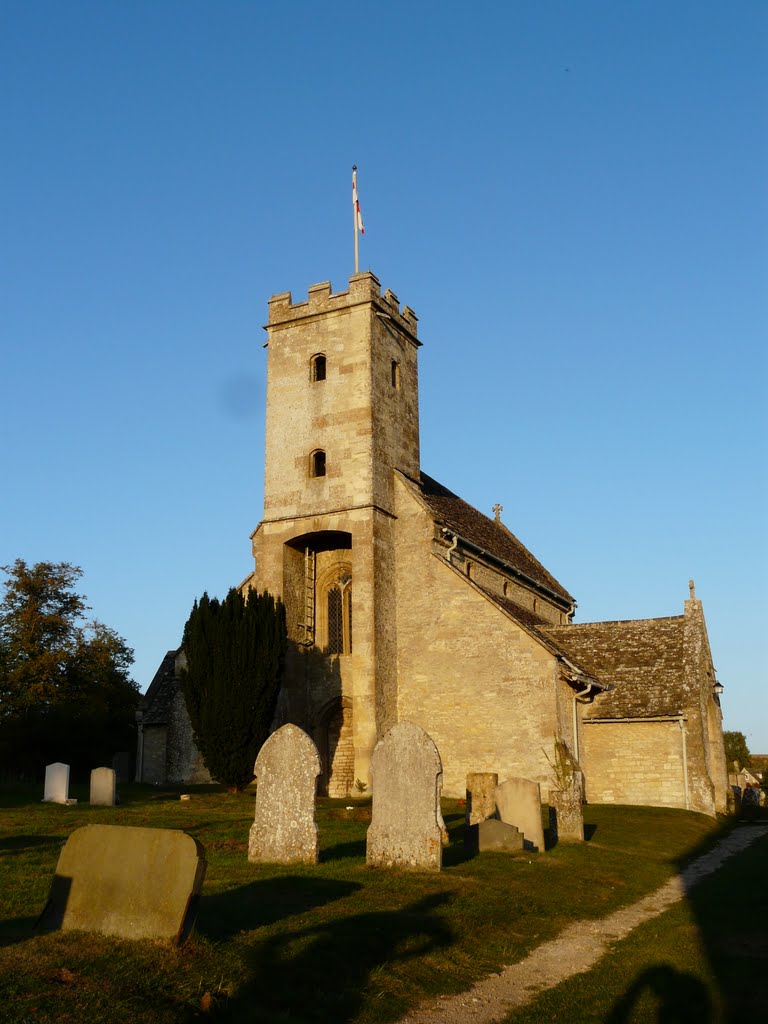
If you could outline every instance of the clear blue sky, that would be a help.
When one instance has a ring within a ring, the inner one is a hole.
[[[341,291],[353,269],[349,168],[356,162],[366,231],[360,260],[419,314],[422,468],[486,512],[501,501],[504,521],[579,600],[578,621],[678,615],[694,577],[722,683],[726,728],[744,730],[753,752],[768,751],[768,710],[763,643],[768,566],[766,538],[766,242],[768,235],[768,5],[697,2],[353,3],[3,0],[0,4],[0,220],[2,231],[0,423],[0,564],[21,558],[77,563],[95,615],[119,631],[136,651],[135,678],[145,689],[164,651],[177,645],[192,601],[205,590],[221,596],[251,570],[249,536],[262,513],[266,302],[270,295],[328,279]]]

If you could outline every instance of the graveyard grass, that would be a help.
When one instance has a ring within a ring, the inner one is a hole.
[[[0,813],[4,825],[0,842],[0,1018],[8,1024],[137,1020],[151,1024],[200,1020],[239,1022],[393,1022],[424,998],[460,992],[482,977],[518,959],[577,919],[600,917],[661,885],[681,863],[713,842],[726,826],[701,815],[671,809],[595,806],[584,808],[589,842],[557,845],[545,854],[486,854],[469,858],[463,849],[464,809],[457,801],[444,801],[443,812],[451,837],[440,873],[371,869],[365,866],[365,834],[371,817],[368,800],[319,800],[321,863],[316,867],[254,865],[247,861],[248,833],[254,810],[253,793],[229,794],[216,787],[194,787],[190,801],[179,801],[180,788],[122,785],[120,807],[89,807],[85,788],[71,787],[80,804],[68,807],[40,803],[41,786],[0,786]],[[70,932],[38,934],[34,922],[44,907],[62,843],[75,828],[96,823],[184,829],[204,843],[209,864],[194,934],[181,949]],[[557,1004],[540,1020],[595,1020],[593,1015],[559,1014]],[[675,919],[669,940],[670,954],[686,926]],[[765,878],[765,842],[761,865],[757,885]]]

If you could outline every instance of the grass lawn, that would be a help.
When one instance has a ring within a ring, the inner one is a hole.
[[[451,836],[440,874],[366,869],[365,835],[371,811],[367,801],[318,801],[322,864],[312,868],[251,865],[247,860],[247,837],[253,814],[253,794],[230,795],[214,787],[194,787],[192,800],[179,802],[180,788],[121,786],[122,805],[116,808],[41,804],[41,787],[0,787],[0,1018],[8,1024],[67,1022],[94,1024],[126,1020],[154,1023],[199,1020],[242,1022],[384,1022],[396,1020],[423,997],[458,992],[486,974],[517,960],[575,919],[602,916],[659,886],[686,857],[717,836],[719,825],[707,817],[671,809],[590,806],[584,810],[591,841],[577,845],[560,844],[545,854],[486,854],[468,859],[463,848],[463,807],[446,800],[443,811]],[[181,949],[73,933],[34,934],[34,921],[44,906],[61,845],[75,828],[94,822],[185,829],[205,845],[208,867],[195,933]],[[73,795],[85,801],[87,794],[73,787]],[[577,1019],[569,1015],[533,1019]]]
[[[762,839],[696,886],[686,899],[661,916],[638,927],[592,970],[548,991],[526,1007],[509,1015],[504,1024],[543,1024],[551,1021],[575,1023],[599,1021],[609,1024],[644,1024],[658,1021],[673,1024],[756,1024],[768,1018],[768,989],[765,978],[768,967],[768,837]]]

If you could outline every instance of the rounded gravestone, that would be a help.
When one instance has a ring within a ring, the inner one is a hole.
[[[320,772],[320,758],[315,744],[305,732],[296,726],[287,724],[276,731],[263,745],[257,758],[254,770],[257,786],[255,818],[250,830],[248,856],[250,861],[272,863],[317,863],[319,854],[319,840],[315,817],[316,779]]]
[[[367,835],[367,863],[371,866],[440,870],[442,855],[441,817],[439,804],[442,779],[442,764],[437,748],[430,736],[416,724],[403,721],[390,729],[374,749],[371,765],[373,791],[372,822]]]

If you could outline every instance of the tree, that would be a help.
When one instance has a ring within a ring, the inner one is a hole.
[[[46,762],[62,759],[77,769],[87,769],[109,761],[116,750],[132,748],[135,732],[135,711],[139,701],[138,688],[128,675],[134,656],[119,634],[98,621],[85,619],[89,608],[84,597],[74,590],[83,570],[68,563],[39,562],[31,566],[19,558],[12,565],[0,567],[7,576],[0,608],[0,764],[19,773],[39,774]]]
[[[726,759],[728,770],[731,771],[733,766],[733,761],[738,761],[740,768],[751,768],[751,755],[748,748],[746,738],[744,733],[739,731],[724,731],[723,735],[725,747]]]
[[[287,642],[284,604],[267,593],[259,594],[251,588],[245,596],[233,587],[222,602],[205,594],[194,605],[184,631],[183,646],[187,667],[180,672],[180,682],[198,748],[211,775],[233,792],[238,792],[252,781],[255,760],[261,746],[268,736],[278,697]]]

